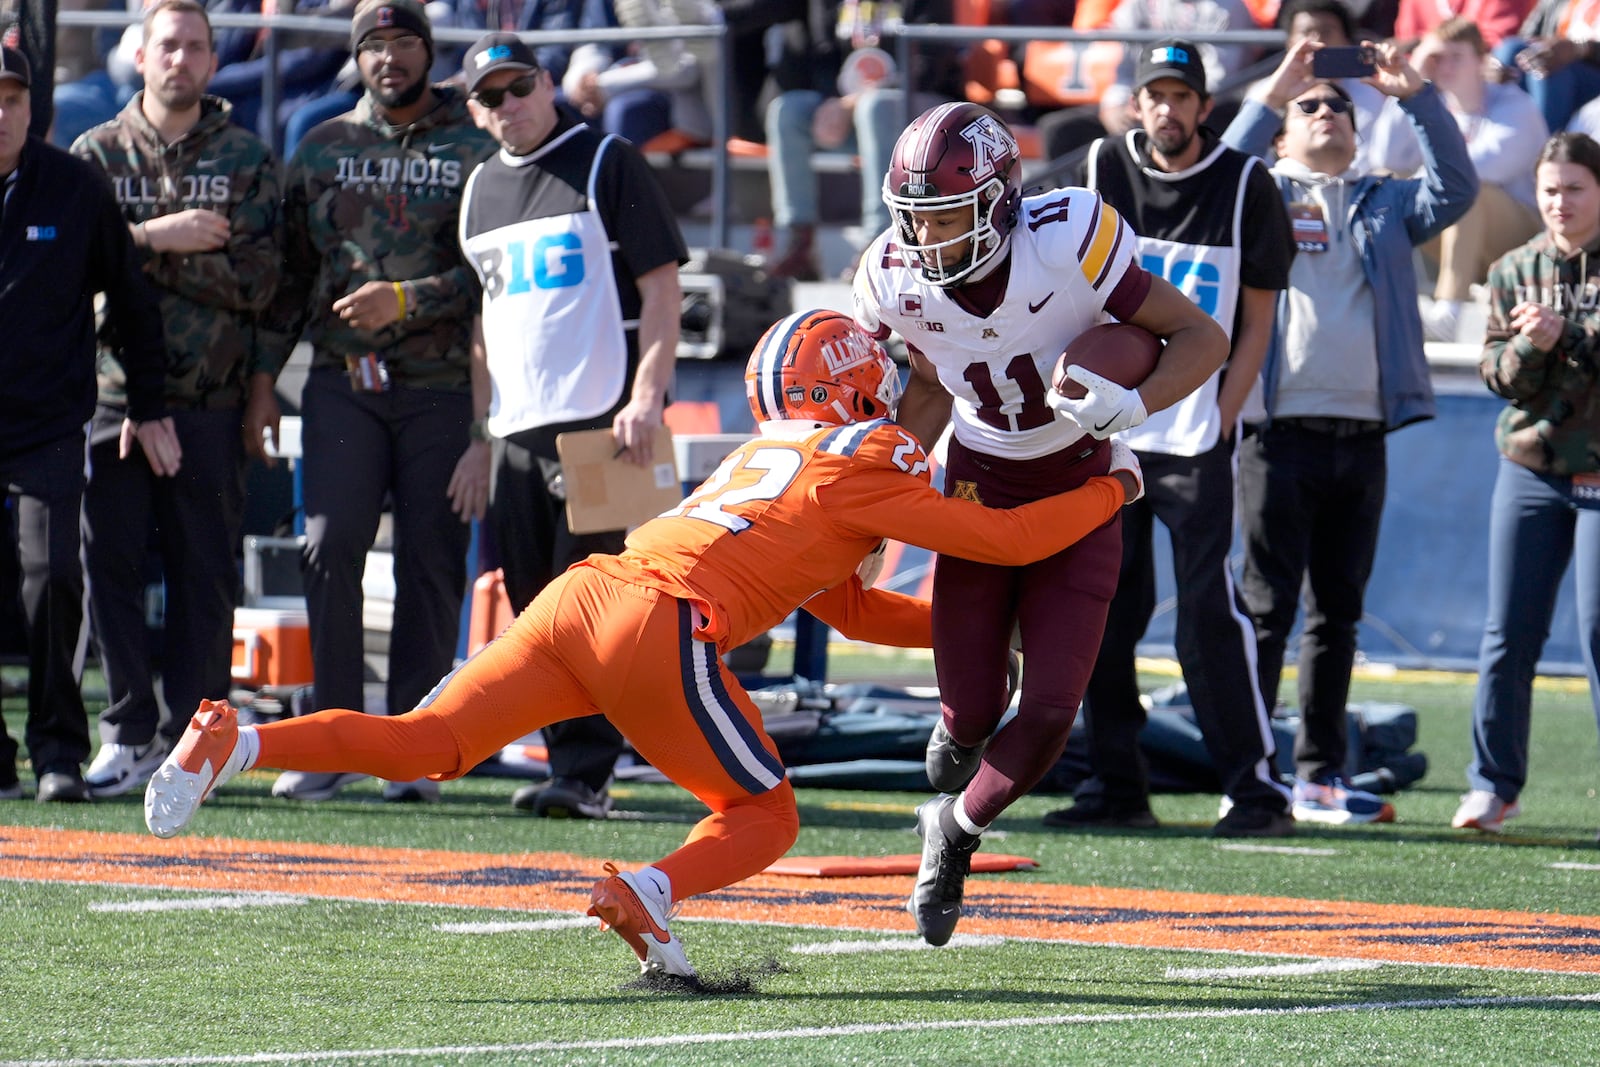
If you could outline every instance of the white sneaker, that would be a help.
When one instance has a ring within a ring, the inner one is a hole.
[[[441,798],[439,783],[426,777],[410,781],[386,781],[383,788],[383,800],[387,802],[408,803],[406,802],[438,803]]]
[[[1482,790],[1472,790],[1465,794],[1452,820],[1451,827],[1459,829],[1474,829],[1484,833],[1501,833],[1504,820],[1520,816],[1520,804],[1515,801],[1508,804],[1492,791]]]
[[[227,702],[205,700],[190,721],[177,745],[150,778],[145,795],[144,805],[146,826],[158,837],[170,838],[187,824],[207,797],[244,767],[247,749],[240,744],[236,710]]]
[[[274,782],[271,791],[272,797],[311,802],[319,802],[332,799],[347,785],[360,781],[368,775],[354,772],[328,772],[284,771]]]
[[[1453,342],[1457,340],[1461,317],[1461,303],[1457,301],[1434,300],[1421,305],[1420,311],[1425,341]]]
[[[85,774],[84,780],[92,796],[99,798],[120,796],[145,783],[167,757],[168,749],[165,739],[159,735],[146,745],[138,746],[115,743],[103,744]]]

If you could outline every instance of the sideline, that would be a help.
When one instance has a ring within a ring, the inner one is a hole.
[[[1239,955],[1330,959],[1600,976],[1600,915],[1577,915],[1064,885],[1004,877],[975,877],[968,882],[961,933],[1045,942],[1223,952]],[[0,827],[5,879],[236,894],[282,893],[295,896],[576,915],[585,910],[603,861],[561,853],[492,854],[198,837],[162,841],[149,835]],[[761,875],[686,903],[682,919],[898,934],[912,932],[904,905],[909,879],[899,876],[840,878],[821,888],[815,879]]]

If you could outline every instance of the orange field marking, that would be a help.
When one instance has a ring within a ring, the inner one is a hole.
[[[1600,974],[1600,917],[1054,885],[1022,879],[973,878],[967,885],[967,909],[959,932],[1061,942],[1575,973]],[[602,874],[602,860],[559,853],[488,854],[193,837],[164,841],[143,835],[0,827],[0,878],[232,892],[273,892],[328,898],[516,910],[578,913],[587,907],[590,887]],[[686,918],[913,933],[904,905],[911,884],[908,877],[867,877],[831,880],[763,875],[686,904]]]

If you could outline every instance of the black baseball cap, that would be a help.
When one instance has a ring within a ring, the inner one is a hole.
[[[542,69],[531,47],[512,32],[495,31],[484,35],[470,47],[463,57],[463,70],[469,93],[476,91],[477,87],[486,76],[500,70],[535,71]]]
[[[7,46],[0,46],[0,80],[14,80],[19,82],[25,87],[31,86],[31,72],[27,59],[20,50]]]
[[[1209,96],[1205,69],[1199,47],[1192,42],[1176,38],[1168,38],[1143,47],[1139,56],[1134,87],[1135,91],[1156,80],[1163,78],[1174,78],[1183,82],[1202,96]]]

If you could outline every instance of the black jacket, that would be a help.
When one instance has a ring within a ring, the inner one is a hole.
[[[94,411],[96,394],[95,294],[106,293],[106,313],[115,331],[128,375],[129,415],[140,422],[162,416],[164,345],[158,297],[141,272],[130,234],[105,175],[94,166],[36,138],[28,138],[0,217],[0,440],[0,456],[10,457],[85,431]]]

